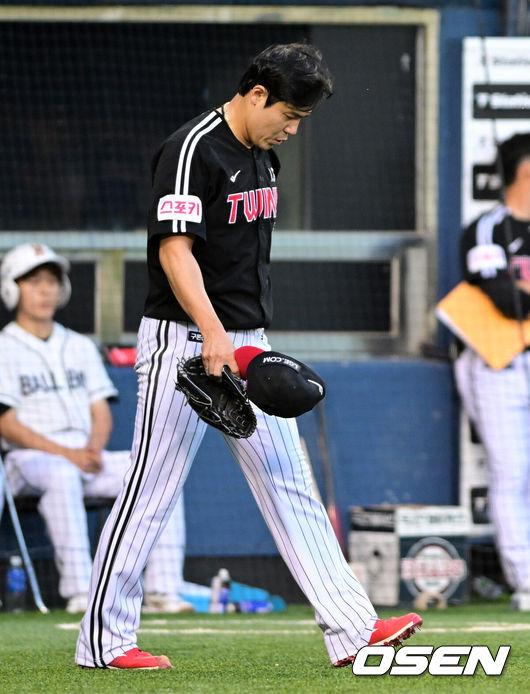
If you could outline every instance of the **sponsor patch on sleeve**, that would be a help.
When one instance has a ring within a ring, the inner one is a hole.
[[[482,244],[472,248],[468,253],[467,258],[467,263],[469,271],[474,274],[480,273],[486,276],[490,276],[494,275],[496,270],[506,268],[507,264],[506,255],[504,249],[500,246],[496,244]]]
[[[170,194],[160,198],[157,211],[157,217],[158,221],[173,220],[177,220],[200,223],[202,219],[202,204],[199,197],[192,195],[182,195]]]

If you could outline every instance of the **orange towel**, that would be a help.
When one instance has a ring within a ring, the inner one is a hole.
[[[436,310],[437,318],[484,359],[488,365],[494,369],[501,369],[508,365],[526,346],[530,345],[530,320],[525,320],[520,324],[517,320],[505,317],[495,306],[489,297],[479,288],[466,282],[461,282],[438,303]]]

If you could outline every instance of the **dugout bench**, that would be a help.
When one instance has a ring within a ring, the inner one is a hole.
[[[43,520],[37,509],[39,500],[38,496],[15,497],[15,504],[26,543],[32,560],[39,585],[46,606],[52,608],[64,606],[64,601],[58,593],[58,577],[53,558],[53,548],[45,532]],[[20,554],[8,510],[4,506],[4,512],[0,524],[0,599],[4,603],[6,569],[10,556]],[[89,534],[92,550],[94,550],[105,521],[114,502],[114,498],[100,497],[86,497],[84,501],[87,515]],[[28,587],[27,603],[28,609],[33,609],[33,601]]]

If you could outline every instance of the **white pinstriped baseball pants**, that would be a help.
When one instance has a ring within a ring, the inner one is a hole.
[[[38,509],[45,522],[46,528],[54,549],[54,558],[59,574],[59,593],[65,599],[88,592],[92,565],[86,512],[82,497],[97,496],[116,497],[120,492],[125,474],[130,465],[130,451],[102,451],[103,469],[100,474],[85,474],[65,458],[30,449],[14,450],[6,455],[5,464],[10,489],[15,496],[33,494],[40,494]],[[171,522],[167,525],[163,535],[158,543],[144,574],[145,591],[177,596],[181,588],[184,557],[185,532],[183,502],[179,501]],[[77,432],[68,432],[56,437],[64,445],[83,446],[86,436]]]
[[[143,318],[139,331],[137,369],[139,377],[139,396],[133,450],[134,464],[127,477],[121,494],[105,526],[94,563],[88,609],[82,621],[77,645],[76,663],[102,668],[116,657],[137,646],[136,634],[140,618],[141,590],[140,577],[143,566],[181,491],[207,425],[200,421],[174,386],[178,359],[200,353],[200,344],[188,340],[188,329],[197,330],[193,325]],[[284,560],[314,609],[331,661],[335,662],[355,653],[368,643],[376,617],[373,606],[343,556],[324,508],[312,497],[310,473],[302,452],[295,420],[271,417],[256,409],[258,428],[249,439],[227,439],[227,443],[239,464]],[[262,330],[229,332],[236,348],[248,344],[269,349]]]
[[[488,495],[490,516],[495,529],[497,545],[506,579],[515,590],[530,590],[530,384],[527,379],[530,372],[530,352],[524,352],[516,357],[510,367],[500,370],[492,370],[472,349],[466,348],[455,363],[455,374],[459,392],[466,410],[475,424],[487,454],[490,482]]]

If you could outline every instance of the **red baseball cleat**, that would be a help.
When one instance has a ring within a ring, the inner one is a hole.
[[[107,667],[110,669],[171,669],[172,665],[166,655],[154,656],[147,652],[140,651],[138,648],[133,648],[122,655],[115,658]]]
[[[421,626],[423,622],[422,618],[416,613],[410,613],[401,617],[394,617],[384,620],[380,619],[376,620],[368,646],[382,645],[387,645],[394,646],[399,645],[405,640],[412,636]],[[344,667],[354,662],[355,656],[350,656],[333,664],[336,667]]]

